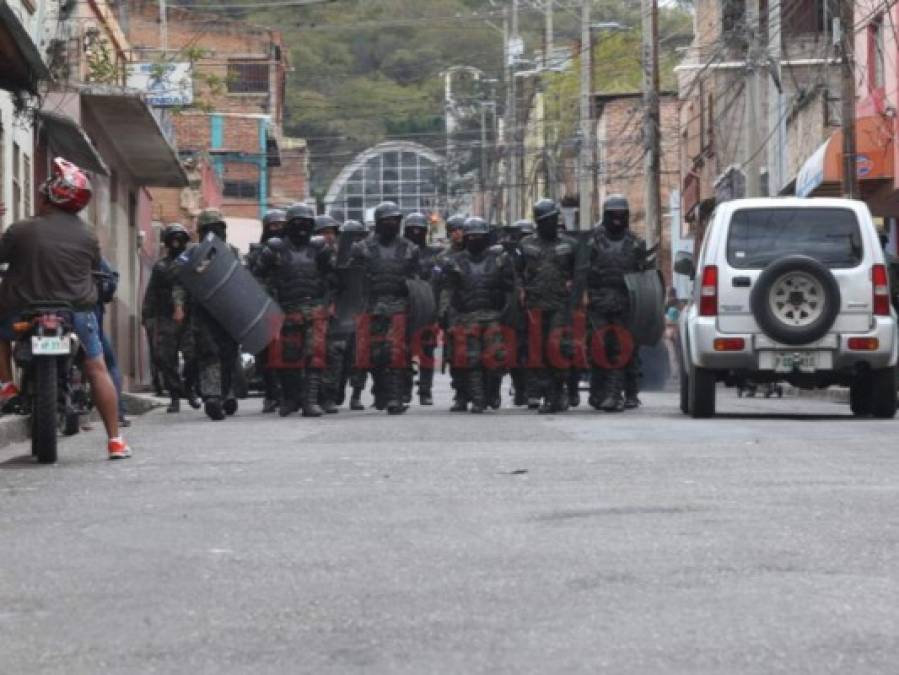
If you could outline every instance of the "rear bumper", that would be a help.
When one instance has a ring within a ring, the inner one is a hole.
[[[804,352],[815,351],[818,355],[818,372],[855,370],[860,365],[875,369],[891,367],[897,364],[897,332],[896,321],[891,317],[876,317],[873,325],[868,332],[830,333],[814,343],[796,346],[777,343],[761,333],[732,334],[719,332],[715,317],[697,317],[688,323],[689,354],[691,362],[698,367],[715,370],[731,370],[773,372],[774,354],[780,352]],[[877,338],[880,347],[875,351],[850,351],[848,345],[849,338]],[[745,347],[740,351],[715,351],[715,341],[720,338],[743,338]]]

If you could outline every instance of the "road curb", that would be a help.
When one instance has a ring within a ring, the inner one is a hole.
[[[122,397],[126,413],[130,415],[142,415],[159,408],[165,407],[170,403],[169,399],[158,397],[154,395],[141,393],[123,392]]]

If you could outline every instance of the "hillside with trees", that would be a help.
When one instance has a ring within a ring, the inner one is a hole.
[[[406,138],[439,148],[444,143],[443,82],[439,73],[454,65],[476,66],[493,78],[502,79],[503,46],[502,31],[504,0],[338,0],[321,6],[242,9],[209,0],[176,0],[173,5],[214,11],[282,31],[292,67],[287,88],[286,132],[309,140],[313,161],[312,190],[320,195],[340,168],[362,149],[388,138]],[[596,22],[617,21],[631,30],[614,34],[597,33],[594,54],[596,91],[607,92],[633,91],[641,86],[639,3],[632,0],[604,0],[595,3],[593,17]],[[660,11],[661,58],[664,85],[671,87],[678,49],[691,43],[692,19],[688,7],[666,4]],[[548,76],[547,86],[555,89],[561,135],[574,128],[578,107],[578,67],[576,58],[569,72]],[[521,0],[520,24],[527,59],[543,46],[543,0]],[[555,46],[569,45],[576,56],[580,33],[578,3],[562,0],[555,12]],[[501,89],[498,93],[500,113],[504,102]]]

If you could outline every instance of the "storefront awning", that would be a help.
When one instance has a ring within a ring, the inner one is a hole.
[[[857,146],[856,155],[858,180],[863,184],[872,181],[892,180],[894,175],[893,135],[890,126],[893,121],[879,117],[871,116],[858,119],[856,126]],[[795,182],[795,194],[800,197],[839,195],[843,170],[842,131],[836,131],[807,159],[798,173]]]
[[[0,89],[17,92],[22,91],[37,95],[39,81],[49,79],[50,74],[30,36],[6,0],[0,0],[0,65]]]
[[[148,106],[138,93],[121,92],[121,90],[84,89],[81,93],[83,108],[104,132],[131,173],[140,184],[149,187],[163,187],[180,188],[188,186],[188,179],[176,151],[169,142]]]
[[[108,168],[96,149],[78,124],[69,117],[46,111],[40,111],[38,115],[41,131],[46,133],[48,144],[54,155],[62,157],[76,164],[86,170],[103,175],[109,175]]]

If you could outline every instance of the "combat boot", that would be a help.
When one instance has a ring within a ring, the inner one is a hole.
[[[278,401],[274,398],[265,398],[263,402],[262,412],[266,414],[275,412],[278,409],[279,405]]]
[[[502,374],[491,371],[487,371],[485,378],[487,389],[487,405],[494,410],[499,410],[502,405],[502,397],[501,393],[502,383]]]
[[[298,403],[294,400],[285,396],[281,398],[278,408],[279,416],[282,417],[286,417],[297,411],[299,407]]]
[[[307,417],[321,417],[323,414],[323,410],[318,404],[318,395],[321,384],[321,374],[319,370],[308,370],[304,379],[304,399],[302,416]]]
[[[433,406],[432,388],[433,384],[434,370],[431,368],[424,368],[419,365],[419,371],[418,392],[420,405],[425,406]]]
[[[211,397],[205,401],[205,413],[212,421],[220,421],[225,419],[225,413],[223,409],[221,399],[217,397]]]
[[[461,393],[457,393],[453,404],[450,409],[450,412],[466,412],[468,409],[468,402],[465,397]]]
[[[354,387],[350,401],[350,409],[354,411],[361,411],[365,409],[365,407],[362,403],[361,399],[362,393],[362,389]]]
[[[175,414],[180,412],[180,394],[173,393],[171,397],[171,401],[169,405],[165,411],[170,414]]]
[[[404,404],[405,386],[405,375],[404,371],[390,369],[385,375],[387,394],[387,402],[386,407],[389,415],[397,415],[405,413],[408,407]]]
[[[238,403],[237,399],[232,397],[225,400],[223,404],[223,410],[227,416],[231,416],[235,415],[238,410]]]
[[[478,369],[470,369],[466,376],[467,384],[467,388],[471,401],[470,412],[476,414],[482,414],[486,408],[484,380],[484,375],[482,371]]]
[[[641,406],[642,402],[636,394],[631,393],[627,394],[624,400],[623,407],[626,410],[630,410],[635,409]]]
[[[331,398],[327,398],[321,403],[321,408],[325,414],[336,414],[340,411],[337,405]]]
[[[194,392],[190,391],[187,396],[187,400],[190,407],[195,410],[199,410],[202,406],[202,403],[200,399]]]

